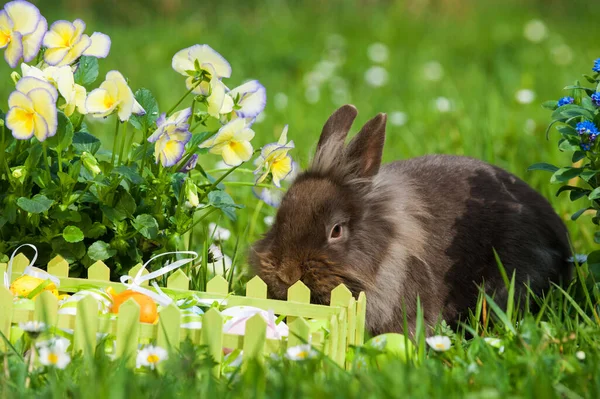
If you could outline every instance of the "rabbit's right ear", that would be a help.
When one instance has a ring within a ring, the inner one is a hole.
[[[312,164],[311,169],[318,170],[323,172],[329,169],[335,162],[339,162],[343,151],[346,138],[354,120],[358,112],[355,106],[348,104],[341,107],[332,114],[324,125],[317,147],[315,155]]]

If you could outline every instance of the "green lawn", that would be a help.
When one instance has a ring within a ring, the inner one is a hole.
[[[593,248],[593,227],[589,217],[570,222],[570,215],[586,204],[571,203],[565,195],[558,198],[546,172],[526,172],[529,165],[540,162],[568,165],[571,157],[558,151],[556,131],[547,142],[544,135],[551,114],[540,103],[567,95],[562,88],[589,71],[600,52],[597,15],[591,1],[483,1],[447,0],[375,1],[239,2],[161,1],[117,2],[83,1],[74,9],[76,2],[47,0],[35,2],[50,20],[84,18],[89,32],[100,31],[112,37],[110,57],[100,62],[101,76],[113,68],[121,71],[134,90],[145,86],[153,92],[165,112],[185,91],[182,77],[171,69],[171,57],[179,49],[198,43],[207,43],[231,61],[234,77],[226,82],[231,88],[251,78],[260,80],[267,88],[268,100],[264,120],[254,125],[256,147],[277,139],[284,125],[289,124],[289,137],[297,143],[293,155],[304,167],[310,160],[323,123],[333,110],[346,102],[356,105],[360,113],[353,131],[378,112],[389,113],[384,161],[435,153],[470,155],[501,166],[524,179],[549,199],[568,225],[576,252],[587,253]],[[454,397],[493,398],[518,397],[600,397],[600,345],[597,321],[580,285],[568,295],[556,291],[546,302],[547,307],[541,316],[496,313],[502,321],[485,328],[474,321],[469,324],[478,334],[503,339],[503,352],[462,330],[453,339],[453,348],[445,353],[426,352],[423,337],[418,337],[419,364],[395,362],[386,366],[347,372],[312,361],[300,363],[269,361],[267,368],[251,367],[246,374],[215,382],[208,375],[210,364],[191,350],[172,357],[168,372],[158,379],[154,373],[135,374],[101,358],[93,365],[79,358],[66,372],[37,373],[31,384],[41,396],[87,397],[91,391],[99,397],[168,397],[199,392],[208,397],[217,393],[234,397]],[[249,187],[230,186],[235,201],[246,205],[235,224],[215,219],[241,236],[244,249],[268,228],[261,217],[276,212],[265,206],[258,210]],[[12,358],[10,380],[1,379],[6,397],[24,395],[25,365]],[[13,88],[5,64],[0,62],[0,94],[5,99]],[[109,146],[112,139],[112,124],[94,123],[91,129]],[[381,78],[382,70],[373,66],[385,68],[387,81],[376,88],[366,81]],[[251,219],[259,222],[251,234],[242,234]],[[211,169],[220,159],[208,155],[205,167]],[[380,56],[387,49],[388,57],[377,64],[369,58]],[[224,247],[225,253],[233,252],[233,239]],[[246,266],[242,256],[237,265],[244,271]],[[236,177],[250,181],[248,174]]]

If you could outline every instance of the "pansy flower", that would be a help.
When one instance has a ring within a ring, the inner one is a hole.
[[[244,119],[238,118],[221,127],[215,135],[201,144],[199,148],[210,148],[210,153],[221,155],[225,163],[229,166],[237,166],[244,162],[249,160],[252,156],[253,150],[250,140],[252,140],[255,134]]]
[[[7,3],[0,12],[0,48],[5,48],[4,58],[11,68],[15,68],[21,59],[27,62],[33,60],[38,53],[42,42],[42,39],[47,30],[47,22],[45,18],[41,16],[39,9],[31,3],[20,0],[16,0]]]
[[[273,178],[273,182],[277,187],[281,187],[281,180],[285,179],[293,170],[292,159],[288,154],[289,151],[295,147],[293,141],[287,142],[287,135],[288,127],[286,124],[277,143],[268,144],[264,146],[258,159],[259,165],[254,174],[260,174],[256,181],[256,185],[262,183],[267,177],[270,172]]]
[[[47,138],[55,135],[57,128],[57,115],[56,102],[58,98],[58,93],[55,87],[48,82],[32,77],[24,77],[18,81],[15,91],[10,95],[8,100],[9,110],[6,116],[6,125],[11,130],[14,137],[21,140],[25,140],[35,136],[39,141],[43,141]]]
[[[210,94],[207,98],[207,110],[208,114],[218,119],[223,114],[227,114],[233,111],[234,101],[226,92],[227,88],[220,80],[213,76],[210,83]]]
[[[172,68],[177,72],[186,77],[186,85],[188,89],[194,88],[193,93],[197,94],[208,95],[210,91],[210,82],[214,76],[218,79],[231,77],[232,68],[225,58],[209,46],[205,44],[201,45],[198,44],[179,51],[172,57]],[[200,73],[204,75],[206,79],[198,85],[195,80]]]
[[[184,165],[180,168],[180,173],[187,173],[191,171],[196,167],[198,159],[198,154],[193,154]]]
[[[237,115],[242,118],[254,118],[263,111],[266,105],[266,90],[264,86],[260,84],[256,79],[243,84],[231,90],[229,94],[233,99],[235,103],[235,107],[234,108]]]
[[[50,65],[69,65],[83,55],[99,58],[103,58],[107,57],[110,50],[111,42],[109,36],[98,32],[94,32],[91,37],[83,33],[86,27],[85,23],[80,18],[72,22],[61,20],[55,22],[50,26],[50,30],[44,35],[43,44],[47,48],[44,54],[44,61]]]
[[[164,113],[157,119],[157,130],[148,138],[148,142],[155,143],[155,151],[156,163],[160,163],[166,167],[172,166],[180,161],[185,151],[185,146],[191,138],[191,134],[188,130],[189,126],[187,122],[191,114],[191,108],[187,108],[177,112],[167,118]]]
[[[86,114],[85,104],[86,98],[86,89],[82,86],[75,83],[74,80],[73,72],[70,66],[66,65],[58,67],[52,66],[48,66],[42,70],[23,63],[21,65],[22,73],[24,77],[30,76],[47,81],[55,86],[60,94],[65,99],[65,103],[60,107],[67,116],[71,116],[76,108],[80,114]]]
[[[85,103],[85,107],[88,113],[95,117],[106,117],[116,110],[119,118],[123,122],[129,120],[132,114],[141,115],[145,114],[145,110],[141,106],[136,100],[123,75],[117,71],[109,71],[106,76],[106,80],[96,89],[90,92]]]

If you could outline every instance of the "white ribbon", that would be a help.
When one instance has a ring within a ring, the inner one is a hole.
[[[169,306],[173,301],[170,297],[165,294],[155,282],[152,282],[152,286],[156,289],[157,292],[152,291],[141,286],[142,283],[156,278],[181,267],[186,264],[191,262],[198,258],[198,254],[193,251],[178,251],[163,253],[155,256],[146,262],[134,277],[126,275],[120,277],[121,283],[125,285],[129,289],[141,293],[150,297],[155,301],[162,306]],[[148,264],[160,257],[175,254],[181,254],[192,255],[194,257],[178,260],[146,275],[142,275]]]
[[[43,270],[33,266],[38,257],[38,253],[37,249],[34,245],[28,244],[23,244],[18,247],[14,251],[11,256],[8,263],[7,269],[4,273],[4,284],[7,289],[10,288],[10,282],[12,271],[13,261],[19,250],[23,247],[27,246],[31,248],[35,251],[35,254],[29,265],[25,268],[23,274],[26,275],[44,280],[49,280],[53,282],[56,287],[60,287],[60,280],[56,277],[50,274]]]

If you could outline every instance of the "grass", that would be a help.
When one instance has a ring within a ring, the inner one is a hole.
[[[336,107],[349,101],[357,106],[360,113],[353,131],[377,112],[407,116],[404,125],[388,123],[384,162],[431,153],[447,153],[473,156],[506,168],[544,194],[567,223],[576,253],[587,253],[593,248],[593,229],[589,217],[570,222],[570,215],[582,206],[558,196],[543,172],[526,172],[528,166],[539,161],[568,166],[570,159],[556,148],[556,136],[543,137],[550,114],[540,107],[541,102],[567,94],[560,90],[590,68],[592,60],[600,56],[600,44],[594,34],[598,22],[590,1],[428,1],[413,0],[401,2],[366,1],[296,2],[270,1],[240,4],[231,0],[213,4],[191,1],[113,2],[108,7],[100,1],[70,2],[44,1],[35,2],[50,20],[84,18],[89,32],[100,31],[111,35],[113,45],[109,58],[101,62],[101,75],[116,68],[129,78],[132,88],[147,87],[155,94],[164,112],[184,93],[183,79],[170,68],[170,58],[177,50],[196,43],[208,43],[231,61],[235,77],[227,82],[232,87],[252,77],[260,80],[267,88],[269,97],[264,120],[256,125],[256,146],[275,140],[286,123],[290,125],[289,135],[296,143],[295,158],[304,166],[309,161],[323,123]],[[426,352],[422,334],[414,338],[420,350],[419,365],[394,361],[386,366],[345,372],[331,365],[322,366],[315,360],[300,363],[269,361],[267,367],[252,366],[243,376],[215,381],[209,375],[210,361],[203,356],[201,348],[189,348],[171,356],[167,373],[134,373],[101,356],[93,362],[77,357],[66,371],[43,370],[34,372],[31,391],[22,390],[26,374],[20,355],[9,355],[10,378],[1,377],[4,397],[43,396],[102,397],[125,396],[168,397],[193,393],[237,397],[372,397],[393,396],[426,397],[568,397],[600,397],[600,342],[597,316],[598,290],[585,291],[579,282],[566,292],[556,289],[538,303],[542,311],[534,314],[516,309],[505,313],[482,299],[466,329],[454,333],[452,350],[442,353]],[[248,186],[229,185],[235,200],[246,205],[236,223],[228,225],[224,219],[212,218],[232,230],[241,242],[227,241],[224,253],[236,253],[243,280],[246,247],[268,229],[263,217],[274,214],[274,210],[256,203]],[[372,88],[365,80],[365,72],[374,65],[367,55],[369,47],[379,41],[389,49],[389,58],[381,64],[388,72],[387,84]],[[524,38],[525,25],[534,18],[544,22],[548,35],[538,43]],[[102,138],[108,147],[112,141],[112,123],[96,122],[91,130]],[[13,88],[4,64],[0,68],[0,93],[5,99]],[[514,95],[523,88],[535,92],[535,99],[529,104],[518,103]],[[500,337],[505,348],[502,354],[479,337]],[[440,112],[436,103],[441,96],[450,102],[450,112]],[[438,63],[444,73],[436,81],[425,76],[435,68]],[[240,173],[232,175],[232,181],[251,181],[250,174]],[[496,321],[481,322],[484,306]],[[208,156],[203,167],[214,168],[218,158]],[[337,63],[333,74],[326,74],[332,60]],[[585,352],[585,360],[577,359],[575,352]]]

